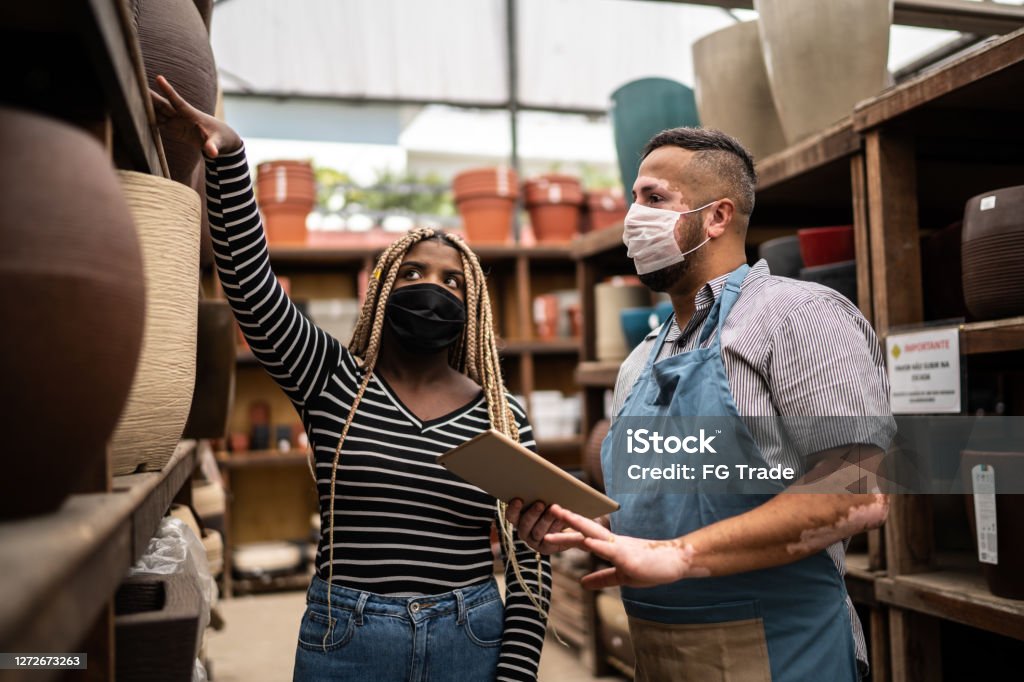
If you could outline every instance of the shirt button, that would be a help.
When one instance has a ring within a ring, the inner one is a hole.
[[[418,613],[420,609],[420,607],[419,603],[414,602],[410,607],[410,611],[413,613]]]

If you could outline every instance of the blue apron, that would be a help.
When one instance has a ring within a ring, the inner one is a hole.
[[[645,665],[649,672],[642,679],[685,679],[746,680],[754,677],[736,671],[737,662],[749,659],[752,648],[728,652],[729,628],[743,622],[757,628],[757,639],[768,660],[759,663],[775,682],[815,680],[854,682],[858,679],[852,626],[846,604],[846,587],[832,559],[823,551],[788,565],[721,577],[687,579],[653,588],[622,588],[623,601],[631,621],[638,674]],[[760,450],[740,418],[730,388],[721,353],[722,329],[750,266],[743,265],[732,273],[704,323],[697,348],[656,362],[672,321],[665,323],[619,415],[602,445],[602,466],[607,480],[612,470],[610,445],[627,422],[635,426],[638,419],[686,416],[735,417],[735,442],[747,447],[748,458],[766,467]],[[667,539],[685,535],[717,521],[749,511],[771,499],[771,494],[703,493],[686,494],[625,494],[617,496],[622,508],[611,516],[613,533],[650,539]],[[662,624],[662,634],[673,641],[655,644],[649,631],[636,632],[637,624]],[[697,466],[708,461],[708,454],[680,455],[679,461]],[[704,657],[703,667],[693,667],[684,659]],[[699,348],[714,332],[715,338],[708,348]],[[647,646],[655,651],[645,657]]]

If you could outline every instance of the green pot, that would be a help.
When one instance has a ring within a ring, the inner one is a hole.
[[[627,83],[612,93],[609,115],[613,128],[622,182],[627,199],[631,196],[632,188],[636,178],[642,150],[651,137],[665,129],[684,126],[699,126],[699,120],[694,93],[691,88],[672,80],[661,78],[645,78]]]

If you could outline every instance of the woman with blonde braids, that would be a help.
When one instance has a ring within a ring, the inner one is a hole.
[[[309,434],[313,470],[320,499],[322,530],[316,566],[298,636],[294,680],[457,681],[536,680],[551,584],[549,562],[519,541],[504,517],[504,504],[454,476],[436,463],[437,456],[491,427],[533,448],[535,444],[523,409],[504,391],[485,280],[477,257],[458,237],[421,228],[397,240],[379,257],[348,349],[300,315],[273,276],[241,138],[227,125],[191,107],[160,77],[153,98],[162,125],[196,144],[206,155],[208,210],[219,278],[253,353],[291,399]],[[504,605],[494,579],[489,532],[496,521],[501,535],[506,584]]]

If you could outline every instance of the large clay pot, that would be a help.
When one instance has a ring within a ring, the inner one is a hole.
[[[0,337],[0,402],[4,405],[0,422],[4,440],[3,473],[0,477],[0,519],[46,512],[59,506],[83,472],[97,466],[106,458],[106,445],[124,405],[135,371],[142,340],[145,298],[141,253],[130,213],[107,155],[95,140],[60,122],[12,109],[0,108],[0,305],[0,315],[5,332]]]
[[[962,272],[964,296],[968,310],[979,319],[996,319],[1024,314],[1024,185],[996,190],[970,198],[965,207],[962,240]]]
[[[763,55],[757,21],[736,24],[708,35],[695,42],[692,47],[694,65],[696,102],[702,125],[720,130],[736,138],[758,159],[785,148],[786,141],[773,99]]]
[[[142,249],[146,283],[146,321],[140,361],[126,406],[112,440],[115,475],[162,468],[173,453],[189,414],[195,380],[199,270],[200,199],[192,189],[171,180],[133,172],[120,171],[121,183],[133,215]]]
[[[995,471],[996,539],[998,564],[981,563],[982,571],[992,594],[1010,599],[1024,600],[1024,544],[1020,543],[1024,535],[1024,494],[1006,494],[1006,490],[1019,489],[1019,482],[1024,479],[1024,452],[996,452],[962,451],[961,472],[964,487],[969,493],[973,493],[972,469],[979,464],[990,467]],[[977,544],[977,527],[973,494],[967,494],[966,501],[969,524]]]
[[[627,210],[625,199],[620,189],[616,188],[612,190],[591,190],[585,193],[585,204],[586,212],[581,230],[585,232],[594,231],[615,225],[621,225],[625,218]]]
[[[792,144],[825,128],[850,114],[858,101],[872,97],[886,87],[889,81],[887,67],[893,0],[755,0],[754,5],[759,14],[760,36],[773,98],[788,143]]]
[[[700,124],[693,92],[689,87],[672,80],[661,78],[645,78],[625,84],[612,93],[609,115],[613,128],[621,178],[625,195],[630,197],[637,174],[641,152],[651,137],[665,129],[686,126],[696,126]]]
[[[235,338],[235,319],[228,302],[221,300],[204,300],[199,303],[197,334],[196,378],[190,413],[182,435],[186,438],[220,438],[225,435],[234,395],[236,359]]]
[[[212,115],[215,111],[217,89],[216,67],[207,29],[194,0],[133,0],[136,25],[147,76],[151,88],[156,88],[155,77],[162,74],[189,103],[204,112]],[[173,136],[162,131],[162,139],[171,175],[174,180],[192,186],[194,172],[202,154],[193,145],[177,141]]]

